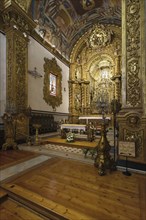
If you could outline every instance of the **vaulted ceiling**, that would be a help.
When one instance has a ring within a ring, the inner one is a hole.
[[[121,26],[121,0],[32,0],[29,11],[32,17],[38,24],[36,31],[42,38],[49,43],[59,51],[60,51],[63,56],[68,59],[72,49],[77,40],[88,30],[95,24],[109,24]]]

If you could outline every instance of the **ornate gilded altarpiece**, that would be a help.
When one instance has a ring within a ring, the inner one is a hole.
[[[69,97],[69,103],[70,121],[78,123],[78,116],[85,115],[101,114],[100,113],[97,103],[104,100],[108,105],[114,97],[122,104],[122,110],[118,113],[119,133],[119,140],[124,141],[134,141],[136,148],[136,158],[131,158],[128,160],[146,162],[146,112],[145,107],[146,100],[145,79],[146,81],[145,74],[146,67],[145,60],[145,54],[143,48],[146,48],[145,32],[144,25],[145,10],[144,1],[140,0],[129,0],[125,1],[122,1],[122,29],[113,25],[105,25],[97,24],[85,34],[81,37],[74,47],[70,59]],[[108,108],[106,113],[110,114],[110,108]]]
[[[55,58],[50,59],[44,58],[45,63],[44,64],[44,73],[45,71],[44,80],[44,85],[43,89],[44,99],[47,104],[51,105],[54,111],[56,110],[56,107],[60,106],[62,103],[62,70],[58,64]],[[53,78],[54,80],[56,82],[53,82]],[[51,83],[52,80],[52,85]]]
[[[113,25],[104,25],[98,24],[93,26],[90,30],[83,35],[75,45],[71,55],[70,75],[69,84],[69,101],[70,121],[74,123],[78,121],[78,117],[81,115],[96,115],[101,114],[101,110],[98,104],[104,101],[107,106],[107,113],[110,114],[111,113],[110,104],[114,96],[119,102],[121,98],[121,40],[121,28]]]

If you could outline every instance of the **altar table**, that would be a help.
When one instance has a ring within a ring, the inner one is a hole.
[[[86,124],[88,124],[88,120],[93,120],[96,121],[94,120],[101,121],[103,120],[103,117],[101,116],[81,116],[80,115],[79,120],[86,120]],[[105,117],[106,122],[108,119],[110,122],[111,118],[112,117]]]
[[[86,125],[80,124],[61,124],[61,130],[64,129],[70,129],[70,131],[75,130],[76,129],[80,131],[81,130],[86,131]]]

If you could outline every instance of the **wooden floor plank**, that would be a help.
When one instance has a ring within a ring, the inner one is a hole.
[[[3,197],[7,196],[7,192],[4,190],[0,188],[0,199],[5,198]]]
[[[0,151],[0,170],[1,170],[14,165],[28,160],[37,156],[38,156],[38,154],[33,152],[28,151],[16,150],[9,150],[5,151]]]
[[[107,208],[106,207],[106,211],[110,213],[110,209],[111,210],[113,206],[119,209],[119,213],[122,217],[123,212],[125,215],[127,210],[132,212],[133,216],[141,214],[139,212],[139,208],[135,208],[135,206],[139,204],[138,203],[135,199],[135,201],[132,200],[134,207],[134,209],[131,203],[131,198],[127,201],[125,203],[125,198],[123,202],[120,201],[119,194],[118,196],[114,196],[114,200],[112,195],[111,199],[108,192],[108,190],[102,191],[96,195],[89,191],[84,189],[84,190],[80,188],[73,189],[75,188],[68,185],[64,186],[63,183],[61,186],[60,182],[56,184],[56,182],[51,182],[51,186],[47,186],[47,181],[49,181],[49,179],[47,180],[46,178],[46,183],[41,183],[45,185],[42,189],[41,187],[41,195],[46,198],[46,193],[47,191],[47,196],[53,201],[57,203],[58,201],[59,203],[63,202],[63,204],[69,208],[74,208],[74,206],[79,207],[84,207],[85,211],[90,212],[90,214],[96,211],[98,206],[98,213],[100,208],[101,211],[101,203],[105,203],[104,204]],[[35,187],[36,182],[28,182],[32,185],[28,189],[32,191]],[[42,178],[42,177],[38,176],[38,178],[41,182]],[[27,187],[24,183],[23,188]],[[117,200],[121,202],[117,204]],[[91,203],[91,200],[93,204],[94,202],[94,207]],[[123,195],[121,195],[121,198],[123,198]],[[113,194],[114,195],[114,191],[112,191]],[[67,203],[70,202],[70,205]],[[77,196],[80,195],[80,197]],[[112,199],[112,204],[111,202]]]
[[[44,208],[55,212],[71,220],[110,220],[145,220],[145,215],[143,214],[145,211],[144,204],[145,206],[145,192],[143,188],[146,187],[145,183],[146,177],[133,173],[131,177],[124,176],[120,171],[113,172],[101,177],[98,175],[97,170],[93,165],[82,163],[77,161],[60,158],[53,158],[44,164],[32,170],[10,182],[2,184],[2,187],[12,193],[30,201]],[[141,184],[143,179],[143,186]]]
[[[20,204],[8,198],[8,199],[2,202],[0,206],[0,220],[43,220],[44,218],[39,216],[33,212],[32,212],[26,208],[24,207]]]

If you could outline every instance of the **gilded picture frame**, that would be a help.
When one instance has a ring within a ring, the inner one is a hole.
[[[44,58],[45,63],[44,64],[44,73],[45,71],[44,79],[43,96],[44,94],[43,98],[48,105],[52,106],[53,110],[56,110],[56,107],[60,106],[62,103],[62,70],[58,64],[55,58],[50,59],[46,58]],[[53,75],[55,79],[55,91],[56,89],[54,96],[53,93],[51,92],[50,85],[50,80],[52,76]]]

